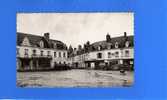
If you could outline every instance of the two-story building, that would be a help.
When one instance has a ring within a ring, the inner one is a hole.
[[[88,46],[88,51],[80,53],[81,54],[76,54],[72,56],[73,62],[72,60],[74,66],[81,67],[97,69],[107,68],[112,69],[119,69],[120,65],[122,65],[125,67],[129,67],[129,69],[133,69],[134,63],[134,49],[133,36],[127,36],[127,34],[128,33],[124,32],[124,36],[116,37],[111,38],[109,34],[106,35],[106,40],[102,41],[100,41],[93,43]],[[83,51],[85,51],[84,48]]]
[[[63,42],[56,40],[50,39],[50,37],[49,33],[44,33],[44,36],[40,36],[29,34],[18,32],[17,33],[17,47],[16,45],[17,53],[17,70],[23,71],[30,70],[34,71],[37,70],[47,70],[56,68],[58,65],[59,67],[67,64],[67,47]]]

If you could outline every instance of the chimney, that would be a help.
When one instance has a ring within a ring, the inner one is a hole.
[[[106,36],[106,41],[109,42],[111,41],[111,38],[108,32]]]
[[[78,50],[81,50],[82,48],[82,46],[80,45],[78,45]]]
[[[127,33],[125,31],[124,33],[124,37],[127,37]]]
[[[48,33],[44,33],[44,38],[49,39],[50,38],[50,34]]]

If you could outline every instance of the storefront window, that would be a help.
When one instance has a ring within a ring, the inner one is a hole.
[[[43,41],[40,41],[40,47],[43,48],[44,48],[44,44]]]

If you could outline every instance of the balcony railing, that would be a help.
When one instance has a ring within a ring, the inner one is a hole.
[[[25,58],[29,59],[34,58],[52,58],[52,56],[50,55],[41,55],[33,54],[31,55],[26,55],[22,56],[18,55],[16,56],[20,58]]]
[[[52,58],[52,56],[50,55],[42,55],[32,54],[32,58]]]

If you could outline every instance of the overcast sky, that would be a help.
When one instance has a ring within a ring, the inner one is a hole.
[[[133,35],[134,33],[134,17],[133,13],[18,13],[17,16],[17,32],[21,32],[33,34],[38,35],[43,35],[43,33],[49,32],[50,34],[50,38],[53,39],[59,40],[65,43],[66,43],[68,47],[70,44],[74,47],[76,47],[80,44],[82,45],[87,41],[89,40],[90,42],[91,43],[104,40],[107,33],[108,33],[113,37],[119,36],[123,35],[123,32],[127,32],[127,35]]]

